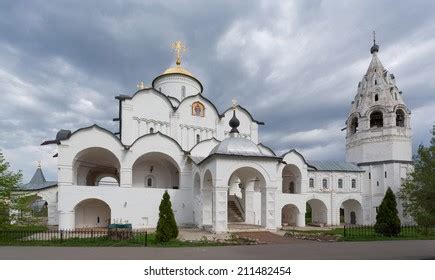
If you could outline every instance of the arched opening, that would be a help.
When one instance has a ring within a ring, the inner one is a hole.
[[[132,171],[133,177],[133,187],[157,188],[170,189],[179,189],[179,169],[177,163],[168,155],[158,152],[152,152],[143,155],[137,159],[133,165]]]
[[[101,200],[97,199],[87,199],[82,201],[75,206],[75,228],[101,228],[106,227],[110,224],[111,220],[111,210],[107,203]]]
[[[360,203],[356,200],[352,199],[349,199],[342,202],[340,209],[340,221],[345,223],[346,224],[363,224],[362,219],[363,218],[362,213],[362,207]]]
[[[405,125],[405,115],[403,110],[399,109],[396,112],[396,126],[400,127],[404,127]]]
[[[151,134],[154,133],[154,129],[152,126],[149,130],[150,135]]]
[[[202,216],[203,226],[210,226],[212,225],[214,220],[213,201],[213,180],[211,172],[207,170],[204,175],[204,176],[201,195],[202,193]]]
[[[98,147],[92,147],[79,152],[76,156],[73,163],[73,171],[75,175],[77,185],[86,186],[96,186],[100,185],[100,181],[104,178],[110,177],[111,186],[119,186],[119,175],[120,163],[116,156],[110,151],[106,149]]]
[[[300,194],[301,192],[301,173],[299,169],[296,165],[291,164],[287,164],[284,168],[282,172],[282,192],[285,193],[291,193]]]
[[[376,103],[379,99],[379,98],[378,94],[375,94],[375,101]]]
[[[326,206],[321,200],[317,199],[312,199],[307,201],[306,210],[307,208],[306,217],[306,224],[309,225],[322,226],[327,224],[327,218],[328,210]]]
[[[96,186],[117,186],[119,185],[117,179],[117,178],[110,176],[106,176],[102,175],[105,177],[99,178],[98,177]]]
[[[244,223],[246,224],[266,226],[266,208],[265,179],[259,171],[251,167],[243,167],[234,171],[231,175],[228,182],[229,190],[228,188],[227,211],[228,223]]]
[[[383,127],[383,115],[381,111],[375,111],[371,113],[370,118],[370,128]]]
[[[299,214],[299,210],[298,209],[295,205],[291,204],[287,204],[282,208],[281,215],[281,223],[283,227],[290,226],[295,226],[297,222],[297,215]]]
[[[350,133],[353,134],[357,132],[358,130],[358,119],[359,118],[355,117],[353,118],[352,118],[350,126]]]

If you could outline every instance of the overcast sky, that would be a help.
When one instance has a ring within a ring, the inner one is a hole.
[[[30,179],[40,159],[47,178],[57,180],[56,159],[51,158],[56,152],[56,146],[39,146],[42,141],[54,138],[59,128],[72,130],[95,123],[114,131],[117,125],[110,120],[118,115],[115,95],[135,93],[137,82],[143,80],[147,85],[156,76],[175,62],[169,45],[176,39],[182,40],[189,47],[182,64],[204,84],[204,95],[215,103],[221,113],[230,105],[233,97],[257,119],[266,122],[260,129],[260,141],[271,147],[279,154],[291,148],[299,150],[309,159],[344,160],[345,133],[341,131],[359,82],[367,69],[371,58],[372,30],[376,30],[380,51],[379,56],[384,66],[396,76],[397,84],[412,114],[413,146],[429,142],[431,128],[435,120],[435,1],[342,1],[183,1],[15,1],[0,1],[0,148],[14,170],[23,170],[25,183]]]

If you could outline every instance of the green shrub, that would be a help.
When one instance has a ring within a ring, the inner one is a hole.
[[[167,191],[164,192],[161,203],[159,207],[159,218],[156,231],[156,241],[160,243],[163,242],[167,242],[178,237],[178,229],[172,209],[171,200],[170,202],[170,197]]]
[[[388,188],[383,200],[379,207],[378,212],[376,216],[376,222],[374,226],[374,229],[376,233],[381,235],[390,237],[394,236],[398,236],[400,232],[400,228],[401,224],[398,215],[397,205],[395,196],[391,188]]]

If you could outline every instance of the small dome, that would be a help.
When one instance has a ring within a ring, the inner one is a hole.
[[[255,143],[250,140],[233,135],[224,140],[214,147],[210,154],[210,155],[215,154],[231,155],[254,156],[269,156],[262,153]]]
[[[189,76],[194,77],[192,73],[182,67],[178,65],[174,67],[171,67],[165,70],[161,75],[172,74],[183,74]]]
[[[374,52],[379,52],[379,46],[376,44],[375,44],[371,47],[370,51],[372,55]]]

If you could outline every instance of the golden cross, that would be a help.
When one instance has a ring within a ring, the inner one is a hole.
[[[145,85],[143,81],[141,81],[137,86],[138,89],[144,89],[145,87]]]
[[[234,111],[238,105],[237,102],[237,101],[234,97],[232,100],[232,107]]]
[[[181,41],[177,40],[172,44],[172,48],[175,52],[176,58],[176,64],[179,65],[181,64],[181,58],[183,54],[187,50],[186,47]]]

